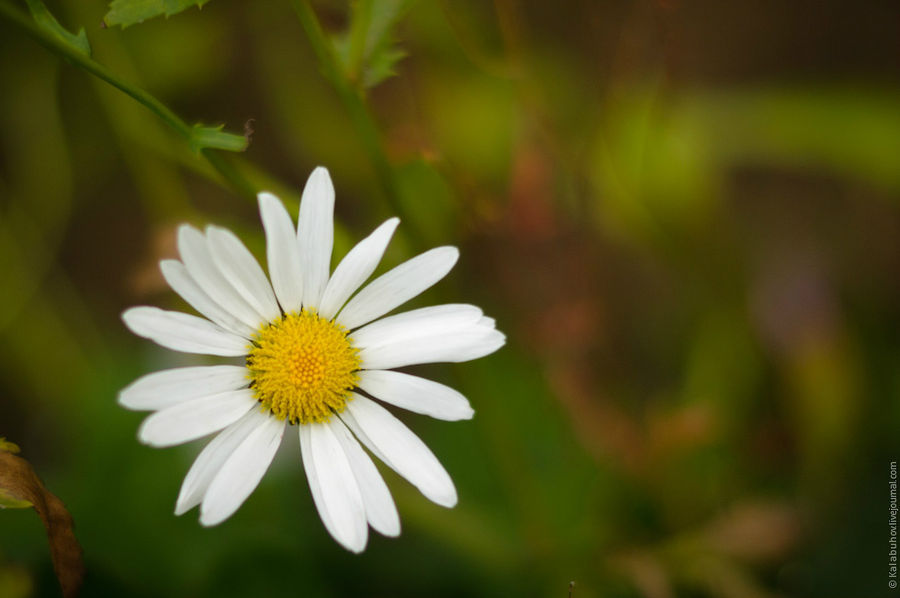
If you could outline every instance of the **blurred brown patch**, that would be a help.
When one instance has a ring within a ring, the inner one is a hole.
[[[631,579],[642,595],[648,598],[674,598],[675,594],[668,575],[663,565],[659,559],[649,553],[638,551],[622,553],[612,558],[611,563],[615,569]]]
[[[608,561],[612,568],[631,580],[646,598],[667,598],[681,593],[682,587],[701,588],[710,595],[738,598],[761,598],[778,596],[762,587],[750,570],[756,564],[780,562],[797,545],[801,534],[798,511],[784,503],[767,501],[747,501],[735,505],[723,514],[700,526],[647,547],[628,549],[611,556]]]
[[[706,541],[713,551],[747,561],[763,561],[772,562],[784,557],[796,545],[801,533],[801,527],[797,510],[783,503],[771,502],[748,502],[736,505],[712,523],[704,533]]]
[[[652,464],[662,462],[670,455],[699,447],[710,442],[717,434],[717,423],[715,414],[710,404],[700,403],[685,406],[672,412],[652,415],[648,423],[646,439],[648,443],[646,449],[647,461]]]
[[[611,325],[605,303],[608,281],[603,279],[601,248],[590,232],[577,226],[554,203],[552,158],[538,145],[522,145],[515,157],[508,192],[508,208],[504,211],[505,219],[496,222],[481,240],[483,276],[493,279],[506,304],[514,306],[516,334],[539,355],[554,393],[568,413],[576,436],[589,453],[599,460],[611,460],[630,469],[642,460],[642,442],[638,427],[617,405],[605,398],[600,390],[595,353],[607,339]]]
[[[148,252],[141,261],[140,265],[136,267],[128,282],[128,290],[136,297],[143,297],[164,291],[167,287],[159,268],[159,262],[163,259],[177,258],[177,226],[173,225],[156,228],[153,233]]]

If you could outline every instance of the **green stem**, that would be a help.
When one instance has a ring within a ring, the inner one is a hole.
[[[224,155],[214,150],[207,148],[203,148],[200,152],[208,162],[234,189],[243,195],[255,200],[257,195],[261,189],[255,185],[230,164],[228,158]]]
[[[190,143],[194,141],[194,129],[160,101],[142,89],[123,80],[107,68],[86,55],[77,51],[41,28],[27,15],[14,7],[4,0],[0,0],[0,17],[6,19],[51,52],[63,58],[116,88],[145,106]],[[255,196],[256,190],[250,182],[245,179],[221,156],[207,148],[200,152],[219,174],[238,191],[251,196]]]
[[[359,89],[363,63],[366,47],[368,32],[371,23],[372,9],[372,0],[357,0],[357,9],[353,11],[354,16],[350,31],[346,78]]]
[[[300,22],[308,37],[324,75],[333,85],[344,105],[370,159],[391,210],[402,218],[406,215],[390,163],[383,149],[378,129],[368,111],[361,95],[349,82],[340,68],[332,44],[326,37],[315,13],[306,0],[291,0]],[[407,236],[414,245],[422,246],[415,231],[407,227]]]

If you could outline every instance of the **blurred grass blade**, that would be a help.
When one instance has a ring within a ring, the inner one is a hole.
[[[110,9],[102,21],[107,26],[119,25],[124,28],[131,25],[140,23],[147,19],[163,15],[167,17],[185,10],[195,5],[200,8],[210,0],[113,0],[110,4]]]
[[[77,34],[73,34],[63,28],[52,14],[48,10],[41,0],[27,0],[27,4],[32,16],[37,24],[43,29],[71,48],[87,56],[91,56],[91,49],[84,28],[80,29]]]
[[[0,437],[0,507],[25,508],[32,505],[46,527],[54,569],[62,589],[63,596],[67,598],[77,596],[83,579],[84,571],[81,548],[74,535],[72,518],[60,499],[47,490],[28,461],[16,455],[19,449],[16,445]]]

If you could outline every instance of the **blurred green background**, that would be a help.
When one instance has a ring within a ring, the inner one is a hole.
[[[897,0],[803,2],[682,0],[366,2],[313,2],[312,8],[328,37],[352,30],[361,7],[377,17],[398,11],[379,46],[349,59],[350,69],[335,71],[291,2],[220,1],[126,28],[100,26],[108,5],[100,0],[63,0],[46,4],[69,31],[85,27],[96,61],[157,98],[187,121],[254,130],[247,152],[213,154],[235,174],[227,181],[147,108],[37,44],[9,19],[0,20],[0,433],[15,442],[74,517],[87,568],[83,596],[385,596],[566,596],[574,579],[574,597],[818,597],[898,595],[888,589],[888,471],[900,451],[900,11]],[[170,352],[128,334],[118,317],[135,303],[185,308],[163,283],[155,263],[174,254],[174,228],[182,221],[230,226],[262,257],[263,241],[251,189],[269,188],[288,200],[294,214],[305,177],[319,164],[329,167],[337,190],[337,258],[390,214],[404,219],[381,270],[433,245],[458,244],[463,256],[452,274],[414,304],[459,301],[481,304],[510,339],[503,351],[475,363],[415,369],[464,391],[477,411],[473,421],[452,424],[401,413],[444,463],[459,488],[459,506],[444,511],[382,467],[399,507],[404,531],[398,540],[373,535],[361,557],[345,552],[327,535],[311,502],[293,433],[257,490],[234,517],[214,529],[201,528],[195,511],[177,519],[172,513],[180,482],[203,443],[162,450],[143,447],[134,438],[142,416],[117,407],[116,392],[142,373],[203,360]],[[58,596],[43,526],[30,510],[0,511],[0,597]],[[365,80],[398,49],[406,54],[384,81]],[[25,2],[0,1],[26,15]]]

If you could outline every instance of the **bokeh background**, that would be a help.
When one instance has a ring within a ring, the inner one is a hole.
[[[199,361],[130,336],[118,316],[135,303],[184,308],[165,287],[155,263],[174,254],[174,228],[182,221],[228,225],[262,257],[263,242],[254,198],[223,177],[144,106],[38,45],[8,19],[0,19],[0,431],[15,443],[73,515],[87,568],[83,596],[392,596],[566,596],[574,579],[574,597],[764,597],[897,595],[888,590],[888,471],[900,452],[900,11],[896,0],[802,2],[643,0],[406,2],[390,37],[404,54],[394,76],[367,88],[350,79],[336,86],[291,3],[213,0],[203,7],[130,27],[100,27],[108,5],[98,0],[63,0],[46,4],[69,30],[85,26],[96,60],[156,97],[186,120],[255,131],[246,153],[218,155],[250,186],[280,192],[294,212],[305,177],[318,164],[329,167],[337,189],[337,257],[390,214],[404,219],[381,270],[433,245],[456,244],[463,256],[452,274],[413,305],[462,300],[482,305],[509,337],[507,348],[475,363],[415,369],[464,391],[477,411],[473,421],[451,424],[400,414],[440,457],[459,487],[460,504],[451,511],[432,505],[401,478],[382,468],[399,506],[404,532],[398,540],[373,535],[363,556],[349,555],[327,535],[311,502],[293,433],[261,485],[235,516],[217,528],[202,529],[195,513],[172,515],[179,486],[202,442],[161,451],[144,447],[134,437],[142,416],[117,407],[116,392],[144,372]],[[0,511],[0,597],[58,596],[43,526],[30,510]],[[311,4],[327,35],[347,30],[352,15],[343,1]],[[399,6],[375,0],[375,11]]]

